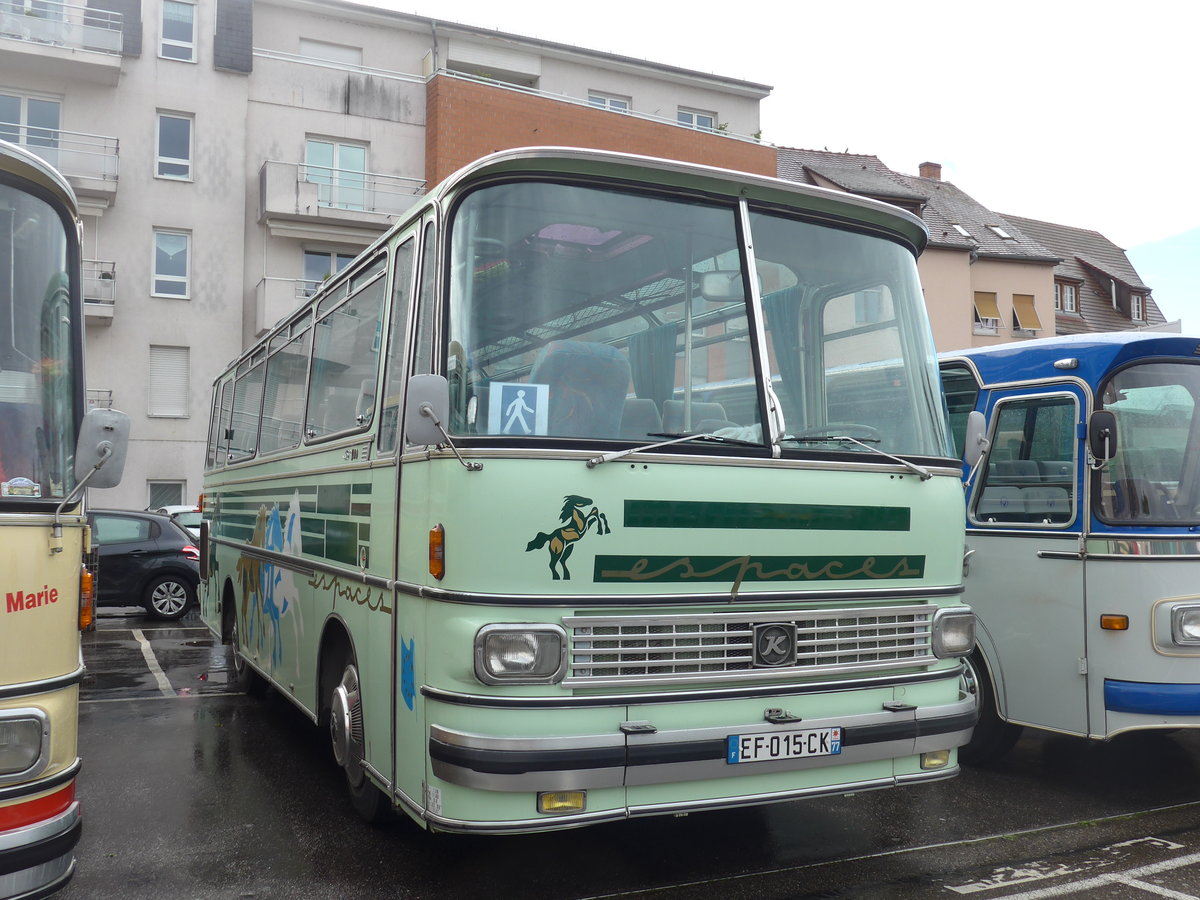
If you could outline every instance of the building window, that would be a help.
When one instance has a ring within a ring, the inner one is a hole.
[[[191,180],[192,176],[191,162],[193,121],[190,116],[175,114],[159,113],[158,118],[156,176],[164,178]]]
[[[1055,282],[1055,308],[1056,312],[1075,313],[1078,311],[1077,295],[1077,286],[1073,284],[1069,284],[1061,282]]]
[[[1134,293],[1130,295],[1130,301],[1131,319],[1135,321],[1145,321],[1145,311],[1144,296],[1140,294]]]
[[[1013,294],[1013,334],[1033,334],[1041,329],[1041,324],[1035,308],[1035,299],[1033,295]]]
[[[716,113],[691,109],[680,107],[677,112],[677,122],[682,125],[699,130],[713,131],[717,130],[716,121]]]
[[[195,6],[191,3],[174,0],[163,0],[161,31],[160,57],[190,62],[195,61]]]
[[[189,416],[188,393],[190,361],[190,350],[186,347],[155,346],[150,346],[147,415],[153,417],[185,418]]]
[[[321,284],[331,276],[342,270],[355,258],[355,254],[320,250],[304,250],[304,296],[311,296],[320,288]]]
[[[631,107],[631,100],[629,97],[607,94],[595,91],[589,91],[588,98],[588,104],[613,111],[624,112],[629,112]]]
[[[974,292],[974,334],[998,334],[1000,321],[996,292]]]
[[[973,239],[972,235],[965,227],[960,224],[952,224],[952,226],[959,235],[963,237]]]
[[[183,505],[186,492],[186,481],[147,481],[148,491],[148,502],[147,509],[154,510],[166,506]]]
[[[184,232],[154,229],[154,261],[152,295],[158,296],[189,299],[190,250],[190,233]]]
[[[990,230],[997,236],[1005,240],[1015,240],[1015,238],[999,225],[987,225],[986,227]]]
[[[367,150],[366,146],[310,138],[306,140],[305,180],[318,186],[318,202],[320,206],[352,210],[366,210],[366,176]]]
[[[54,165],[58,165],[57,152],[59,143],[61,104],[58,100],[26,96],[12,93],[0,93],[0,138],[27,148],[43,159]]]
[[[860,291],[854,294],[855,324],[870,324],[882,321],[884,308],[883,291],[877,288]]]

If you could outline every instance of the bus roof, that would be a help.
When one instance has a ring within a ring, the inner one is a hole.
[[[1132,360],[1150,357],[1200,358],[1200,338],[1170,333],[1138,331],[1091,333],[1015,342],[938,354],[942,363],[957,360],[967,361],[974,367],[984,385],[1040,380],[1055,377],[1073,376],[1094,385],[1108,372]],[[1067,359],[1077,361],[1073,367],[1066,364]]]
[[[584,174],[646,182],[654,185],[677,186],[730,198],[743,197],[754,202],[805,209],[848,224],[867,225],[886,230],[919,255],[928,242],[928,230],[921,218],[892,205],[857,195],[762,175],[698,164],[626,153],[580,148],[543,146],[509,149],[487,155],[452,174],[423,198],[438,200],[448,197],[479,178],[497,174],[522,172]]]
[[[77,216],[78,204],[74,191],[64,176],[48,163],[22,147],[0,139],[0,171],[8,172],[30,180],[54,194],[64,203],[68,205],[72,215]]]

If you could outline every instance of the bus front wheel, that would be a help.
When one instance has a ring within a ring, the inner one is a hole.
[[[959,749],[959,760],[971,764],[983,764],[997,760],[1009,751],[1020,737],[1022,727],[1003,720],[998,713],[994,687],[990,679],[986,665],[977,651],[966,659],[968,689],[976,695],[979,711],[979,719],[969,742]]]
[[[389,799],[367,776],[364,766],[365,736],[360,682],[357,668],[352,657],[343,664],[341,676],[332,689],[329,699],[329,728],[333,754],[336,762],[344,771],[352,804],[358,814],[366,821],[376,824],[386,821],[390,813]]]

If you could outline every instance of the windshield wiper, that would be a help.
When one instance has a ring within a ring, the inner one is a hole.
[[[589,459],[586,464],[588,468],[593,468],[604,463],[616,460],[638,452],[693,440],[705,441],[737,446],[758,447],[764,447],[761,442],[752,441],[709,433],[648,433],[648,436],[669,438],[666,440],[607,453]]]
[[[884,457],[899,464],[920,477],[921,481],[929,480],[933,476],[927,469],[900,457],[886,452],[863,441],[846,435],[823,435],[795,436],[785,435],[780,438],[780,442],[811,443],[848,443],[862,448],[870,452]],[[869,439],[875,441],[879,439]]]

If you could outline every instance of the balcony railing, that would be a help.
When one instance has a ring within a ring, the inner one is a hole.
[[[118,178],[119,140],[115,137],[5,123],[0,123],[0,138],[18,144],[55,167],[66,177],[112,183],[108,186],[114,189]]]
[[[0,0],[0,37],[12,38],[41,44],[120,55],[122,48],[122,14],[115,12],[91,8],[85,5],[59,2],[55,0]]]
[[[83,295],[86,303],[104,304],[111,305],[115,303],[115,262],[111,261],[84,259],[82,263],[83,275]]]
[[[276,161],[265,161],[260,172],[261,205],[264,214],[329,217],[343,220],[359,218],[359,214],[397,216],[409,209],[414,197],[423,193],[426,184],[423,179]]]

